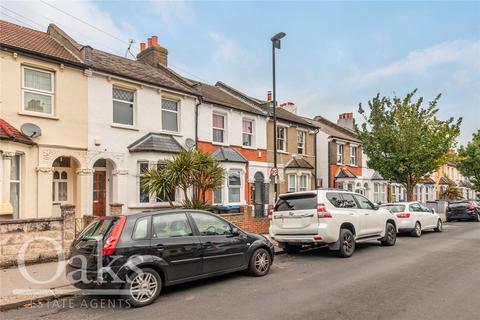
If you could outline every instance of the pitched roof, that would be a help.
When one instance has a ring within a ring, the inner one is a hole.
[[[305,169],[314,169],[314,167],[303,158],[301,157],[293,157],[285,166],[285,168],[292,169],[300,168]]]
[[[265,112],[260,109],[248,104],[226,92],[219,87],[200,82],[196,82],[197,86],[196,87],[197,91],[202,97],[205,102],[207,102],[227,107],[246,112],[260,115],[267,116]]]
[[[441,177],[439,180],[439,184],[442,185],[448,185],[449,183],[449,179],[448,179],[445,177]]]
[[[31,140],[31,138],[22,133],[10,124],[3,119],[0,118],[0,140],[5,140],[22,143],[24,144],[33,145],[36,143]]]
[[[130,152],[154,152],[175,153],[179,153],[185,149],[170,135],[150,132],[136,141],[131,144],[127,147]]]
[[[313,121],[317,126],[320,130],[324,132],[330,136],[342,139],[356,142],[361,144],[361,141],[355,133],[338,125],[335,123],[321,116],[316,116]]]
[[[81,60],[63,46],[52,37],[48,33],[28,28],[2,20],[0,20],[0,45],[21,49],[35,54],[77,63],[81,63]]]
[[[357,178],[357,176],[345,167],[341,167],[335,177],[336,178]]]
[[[194,90],[186,82],[184,83],[177,78],[176,74],[170,72],[168,68],[158,68],[148,65],[136,60],[133,60],[95,49],[92,49],[87,60],[87,64],[96,70],[114,74],[142,82],[149,83],[155,85],[161,86],[191,94],[195,94]]]
[[[226,147],[219,147],[210,155],[216,160],[222,162],[231,162],[246,163],[248,162],[239,152],[232,148]]]

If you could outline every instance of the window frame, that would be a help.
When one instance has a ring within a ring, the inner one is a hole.
[[[21,65],[21,83],[22,105],[22,112],[25,112],[42,115],[53,116],[55,115],[55,72],[48,70],[33,67],[24,65]],[[27,110],[25,107],[25,92],[28,92],[41,95],[50,96],[51,98],[51,113],[35,111]],[[48,91],[40,89],[28,87],[25,84],[25,71],[26,69],[49,74],[51,75],[51,86],[52,90]]]
[[[297,190],[297,178],[296,174],[288,174],[287,187],[287,191],[290,192],[296,192]],[[293,189],[291,183],[291,179],[293,176]]]
[[[242,146],[245,147],[254,147],[254,143],[255,126],[255,122],[253,119],[247,118],[242,118]],[[251,123],[252,132],[250,133],[245,132],[244,129],[244,122],[246,122],[246,121]],[[249,135],[251,140],[250,139],[250,144],[248,145],[245,144],[244,135]]]
[[[18,159],[18,179],[12,179],[12,176],[11,171],[13,166],[11,164],[10,171],[10,178],[9,183],[10,193],[10,197],[9,201],[11,202],[12,195],[12,184],[16,184],[18,186],[17,201],[17,208],[18,212],[13,212],[13,218],[19,218],[20,214],[21,204],[22,193],[21,195],[22,177],[22,159],[20,154],[15,154],[12,158],[12,163],[14,159]],[[11,204],[13,208],[13,203],[11,203]]]
[[[307,154],[306,153],[306,147],[307,131],[299,129],[297,129],[297,153],[303,155]],[[302,146],[300,146],[300,142],[299,139],[302,135],[303,137]],[[302,150],[303,151],[299,152],[301,148]]]
[[[181,101],[179,100],[174,99],[161,96],[161,111],[162,131],[165,132],[173,133],[177,133],[181,132],[180,128],[181,112]],[[168,112],[176,114],[177,124],[177,131],[173,131],[169,130],[163,128],[163,112]],[[163,102],[164,100],[176,103],[177,107],[177,111],[168,110],[163,108]]]
[[[212,143],[217,144],[227,144],[227,129],[226,131],[227,125],[227,116],[226,114],[214,111],[212,114]],[[223,128],[217,127],[214,126],[214,122],[213,120],[214,116],[219,116],[223,118]],[[222,141],[215,141],[214,138],[215,140],[214,130],[218,130],[222,131]]]
[[[338,143],[337,141],[336,146],[336,163],[342,165],[340,164],[344,164],[344,144],[342,143]]]
[[[191,224],[193,225],[195,230],[195,234],[200,237],[214,237],[225,236],[227,237],[233,234],[233,230],[235,227],[232,223],[218,216],[202,212],[189,212],[188,215],[189,215],[191,220]],[[226,235],[226,234],[222,235],[216,234],[214,235],[202,234],[199,227],[197,222],[195,219],[195,215],[203,216],[207,216],[211,218],[216,219],[221,222],[226,224],[230,229],[230,234]]]
[[[277,151],[283,152],[287,152],[287,143],[288,127],[282,126],[277,124],[277,129],[276,138],[276,142],[275,140]],[[279,134],[280,130],[283,130],[284,134],[282,139],[278,138],[281,136]],[[279,140],[282,140],[282,148],[279,148],[278,145]]]
[[[197,226],[192,224],[192,222],[187,214],[187,212],[173,212],[171,213],[163,213],[155,214],[151,215],[150,230],[150,239],[152,240],[165,239],[193,237],[197,236]],[[157,237],[155,232],[154,234],[154,223],[155,217],[176,216],[181,216],[179,215],[183,215],[185,218],[187,225],[190,229],[191,233],[191,235],[186,235],[171,237],[173,236],[163,237]]]
[[[152,216],[143,216],[145,217],[140,217],[136,220],[132,231],[131,238],[133,240],[150,240],[152,236],[152,230],[151,226]],[[147,222],[147,233],[145,237],[138,238],[134,236],[137,229],[137,227],[140,221],[145,219]]]
[[[163,164],[162,160],[159,160],[155,162],[151,162],[146,160],[138,160],[137,163],[137,194],[136,198],[137,204],[144,205],[142,206],[149,205],[159,205],[166,204],[169,202],[167,201],[157,201],[158,197],[158,195],[156,194],[148,193],[148,202],[141,202],[140,196],[141,188],[141,184],[140,182],[141,178],[141,174],[140,169],[142,164],[147,164],[147,166],[148,170],[155,169],[159,170],[159,166]],[[177,189],[175,189],[174,194],[174,199],[172,199],[172,203],[177,201]]]
[[[243,170],[241,169],[234,168],[230,168],[227,172],[226,189],[227,187],[227,196],[228,204],[238,204],[242,203],[242,188],[244,187],[242,175],[243,175]],[[230,183],[230,172],[233,172],[231,171],[235,171],[239,172],[240,183],[237,187],[236,185],[231,186]],[[230,201],[230,190],[231,188],[238,189],[239,191],[239,201],[237,202]],[[223,201],[223,197],[222,195],[222,199]]]
[[[309,175],[305,174],[303,174],[298,177],[298,191],[308,191],[309,189]],[[302,185],[302,178],[305,178],[305,186],[306,187],[302,188],[301,183]],[[303,189],[305,190],[302,190]]]
[[[136,126],[136,113],[137,105],[136,107],[137,95],[137,91],[134,89],[120,86],[116,85],[112,85],[112,124],[116,126],[122,126],[130,128]],[[123,123],[115,122],[114,117],[114,101],[125,103],[132,104],[132,124],[125,124]],[[133,102],[125,100],[116,99],[113,97],[113,93],[114,89],[124,90],[125,91],[129,91],[133,93]]]
[[[350,145],[350,165],[354,166],[358,166],[357,158],[357,154],[358,148],[356,145]],[[353,151],[355,152],[352,152]]]

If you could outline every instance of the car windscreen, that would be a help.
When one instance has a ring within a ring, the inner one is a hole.
[[[393,213],[404,212],[405,212],[405,205],[384,205],[380,207],[388,210]]]
[[[457,202],[449,203],[448,207],[449,206],[451,208],[463,208],[468,206],[469,204],[469,202],[468,201],[464,201],[462,202]]]
[[[303,210],[313,209],[317,209],[317,198],[316,194],[304,194],[302,195],[289,195],[281,196],[277,202],[275,207],[275,211]]]
[[[78,237],[76,241],[84,241],[93,240],[98,241],[103,239],[107,235],[111,228],[115,220],[113,219],[97,219],[87,226]]]

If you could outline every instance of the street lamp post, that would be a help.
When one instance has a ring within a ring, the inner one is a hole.
[[[276,174],[274,177],[274,198],[276,203],[278,192],[278,178],[277,157],[277,125],[276,110],[277,106],[276,93],[276,76],[275,53],[275,49],[281,49],[281,39],[287,35],[283,32],[279,32],[271,38],[272,44],[272,64],[273,86],[273,125],[274,159],[274,169]]]

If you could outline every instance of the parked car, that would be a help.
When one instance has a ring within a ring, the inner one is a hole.
[[[440,216],[432,209],[418,202],[406,202],[404,203],[393,203],[380,206],[391,211],[397,218],[398,229],[399,233],[403,233],[407,232],[416,237],[421,237],[422,231],[431,229],[437,232],[443,232],[443,222]]]
[[[341,190],[327,189],[320,189],[312,191],[288,193],[280,195],[273,210],[269,214],[271,219],[270,230],[270,236],[277,241],[279,246],[289,253],[294,253],[300,251],[304,245],[322,246],[327,244],[331,251],[336,251],[342,257],[350,257],[354,253],[356,243],[360,241],[377,240],[386,246],[395,246],[397,229],[394,219],[386,209],[380,209],[372,204],[368,199],[359,194]]]
[[[446,221],[459,220],[470,220],[480,222],[480,205],[478,201],[472,200],[465,200],[463,201],[457,201],[449,202],[446,213]]]
[[[133,306],[137,307],[149,304],[157,298],[164,287],[171,285],[246,269],[254,276],[263,276],[268,273],[274,258],[274,248],[272,243],[263,236],[247,233],[215,214],[196,210],[173,210],[162,212],[147,212],[137,214],[103,217],[92,222],[78,237],[73,243],[71,249],[71,257],[66,267],[67,277],[77,287],[83,289],[106,289],[118,291]]]

